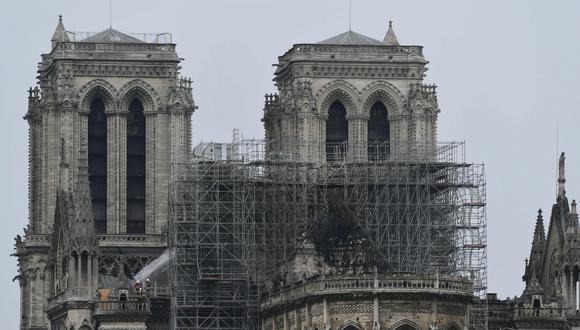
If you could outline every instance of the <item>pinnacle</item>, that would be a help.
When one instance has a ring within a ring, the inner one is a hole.
[[[53,48],[55,47],[57,42],[64,41],[69,41],[62,19],[62,15],[59,15],[59,21],[51,39]]]
[[[397,46],[400,44],[399,43],[393,29],[392,25],[392,21],[389,21],[389,25],[388,30],[384,38],[383,43],[393,46]]]

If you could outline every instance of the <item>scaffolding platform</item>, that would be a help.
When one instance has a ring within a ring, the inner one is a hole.
[[[302,280],[300,272],[293,272],[292,265],[297,258],[319,258],[327,271],[346,274],[402,274],[449,276],[470,281],[473,291],[474,302],[470,319],[474,329],[487,329],[486,289],[487,285],[485,186],[483,165],[466,163],[464,143],[444,143],[428,155],[406,155],[374,154],[373,159],[343,157],[334,161],[302,161],[298,155],[267,153],[264,140],[238,140],[235,145],[225,146],[221,150],[228,150],[228,157],[211,157],[211,144],[204,144],[201,153],[189,161],[172,163],[169,244],[175,252],[171,254],[170,267],[174,285],[172,309],[174,329],[259,329],[260,296],[262,291]]]

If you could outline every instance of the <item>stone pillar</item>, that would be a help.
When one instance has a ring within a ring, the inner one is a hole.
[[[562,293],[562,297],[566,298],[567,296],[568,298],[567,278],[566,273],[562,271],[559,276],[560,276],[561,287]]]
[[[390,130],[389,144],[390,150],[390,157],[395,159],[399,157],[403,152],[405,150],[407,138],[406,135],[406,128],[403,124],[403,117],[399,115],[389,116]]]
[[[80,254],[78,254],[76,258],[77,258],[77,270],[76,268],[77,274],[77,281],[76,285],[77,291],[77,295],[80,296],[81,287],[82,283],[82,255]]]
[[[576,279],[575,272],[572,272],[571,278],[572,282],[572,311],[576,312],[576,311],[578,308],[578,298],[577,293],[578,295],[578,291],[576,288]]]
[[[64,288],[68,290],[72,288],[76,287],[76,280],[73,276],[75,275],[74,257],[70,254],[69,253],[68,260],[68,265],[66,273],[66,283],[63,283]]]
[[[45,109],[42,120],[43,124],[43,144],[42,148],[43,160],[42,176],[43,180],[42,195],[42,220],[40,233],[48,233],[48,228],[53,225],[56,205],[56,193],[58,184],[59,166],[59,148],[60,144],[59,121],[59,112],[53,107]]]
[[[300,330],[301,328],[301,319],[299,314],[299,310],[297,307],[294,311],[294,327],[296,330]]]
[[[145,111],[146,129],[146,158],[145,163],[146,169],[146,173],[155,173],[155,175],[146,175],[145,222],[146,233],[150,234],[154,233],[155,224],[157,211],[156,212],[157,200],[157,175],[160,173],[157,167],[158,163],[157,160],[161,157],[158,153],[157,143],[156,139],[157,135],[157,121],[158,117],[156,112]],[[167,205],[167,200],[165,199],[162,201]]]
[[[127,185],[126,181],[127,155],[127,116],[128,112],[120,109],[107,109],[106,113],[107,121],[107,233],[112,234],[126,233],[126,193]]]
[[[92,297],[93,293],[92,270],[92,256],[90,253],[87,257],[87,286],[88,296],[89,298]]]
[[[567,277],[568,291],[568,305],[570,308],[570,310],[573,310],[574,308],[572,296],[572,280],[573,272],[571,269],[570,272]]]
[[[307,302],[305,304],[305,322],[308,329],[310,329],[312,326],[312,321],[310,309],[310,304],[311,303]]]
[[[373,299],[373,329],[378,330],[376,329],[380,329],[380,324],[379,305],[379,299],[378,295],[375,295]]]
[[[169,115],[165,113],[161,113],[154,117],[156,120],[154,135],[154,141],[156,150],[155,154],[155,170],[147,173],[155,173],[155,183],[154,207],[152,222],[146,221],[146,233],[153,234],[160,234],[163,228],[167,226],[169,214],[169,207],[168,203],[170,174],[170,138]],[[146,190],[149,188],[146,185]]]
[[[326,298],[323,298],[323,318],[324,330],[329,329],[330,327],[330,320],[328,308],[328,303]]]

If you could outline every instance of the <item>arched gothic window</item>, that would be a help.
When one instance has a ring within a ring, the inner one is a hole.
[[[415,328],[407,324],[404,324],[400,326],[395,329],[396,330],[415,330]]]
[[[388,111],[382,102],[378,101],[371,107],[368,125],[368,157],[370,161],[378,161],[387,159],[389,152],[390,129],[390,125],[388,117]]]
[[[346,154],[348,138],[348,122],[346,118],[346,110],[343,104],[339,101],[335,101],[330,106],[328,110],[328,118],[326,124],[326,157],[327,161],[331,161],[344,160]]]
[[[103,101],[99,98],[95,98],[90,105],[90,110],[88,118],[88,167],[93,217],[95,228],[97,233],[105,233],[107,228],[106,206],[107,202],[107,122],[105,114],[105,107]]]
[[[146,129],[143,105],[139,100],[135,99],[131,103],[129,107],[129,112],[127,120],[127,233],[145,233],[145,193],[146,189],[145,170],[145,161]]]
[[[348,326],[342,329],[343,330],[360,330],[359,328],[352,325],[348,325]]]

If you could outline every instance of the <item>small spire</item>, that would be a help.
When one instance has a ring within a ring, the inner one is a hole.
[[[69,39],[64,26],[62,19],[62,15],[59,15],[59,21],[51,39],[52,44],[52,48],[54,48],[58,42],[67,41],[69,41]]]
[[[575,198],[572,202],[571,207],[571,214],[572,214],[576,215],[577,213],[577,204],[575,200]]]
[[[397,46],[400,44],[399,43],[393,29],[392,25],[392,21],[389,21],[389,25],[388,30],[384,38],[383,43],[384,43],[391,46]]]
[[[538,245],[539,243],[539,247],[542,248],[545,241],[545,235],[542,211],[543,210],[539,209],[536,221],[534,233],[534,237],[532,245]]]

